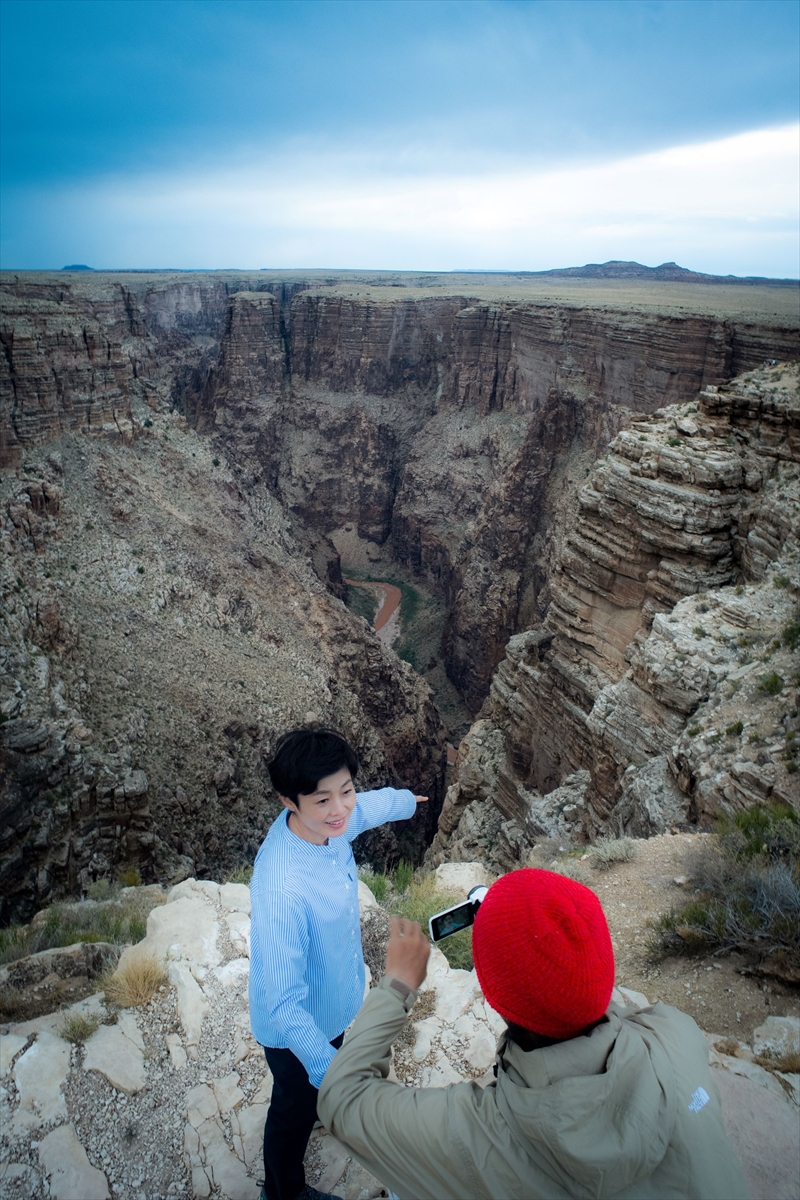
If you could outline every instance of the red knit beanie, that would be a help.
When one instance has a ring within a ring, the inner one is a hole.
[[[507,1021],[550,1038],[566,1039],[576,1035],[603,1015],[608,1006],[614,981],[614,956],[607,922],[598,898],[589,888],[564,876],[543,870],[526,868],[504,875],[490,888],[477,913],[473,931],[473,957],[480,985],[488,1003]]]

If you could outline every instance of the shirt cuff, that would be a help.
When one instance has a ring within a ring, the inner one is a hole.
[[[390,976],[384,975],[378,986],[383,988],[388,991],[396,993],[402,1001],[406,1012],[410,1012],[416,1001],[418,992],[402,981]]]

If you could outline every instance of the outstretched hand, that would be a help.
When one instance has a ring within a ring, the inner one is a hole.
[[[386,952],[385,975],[397,979],[416,991],[425,978],[430,950],[430,945],[419,924],[406,919],[392,916],[391,922],[390,936]]]

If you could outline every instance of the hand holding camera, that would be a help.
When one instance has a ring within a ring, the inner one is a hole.
[[[387,947],[385,965],[385,974],[396,979],[413,989],[417,990],[425,978],[430,950],[430,945],[419,924],[402,918],[392,917],[389,941]]]

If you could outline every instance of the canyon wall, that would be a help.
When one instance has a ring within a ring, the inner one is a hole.
[[[546,619],[510,640],[480,718],[461,749],[456,782],[448,793],[430,862],[459,852],[474,856],[476,839],[499,843],[508,866],[539,836],[593,836],[608,830],[645,835],[688,822],[701,823],[769,798],[800,806],[797,760],[800,738],[797,629],[800,595],[800,395],[797,363],[761,369],[721,387],[707,386],[693,404],[673,405],[621,431],[580,491],[576,521],[558,530],[560,546]]]
[[[447,672],[474,712],[480,707],[509,635],[540,617],[550,601],[551,524],[591,464],[631,415],[684,399],[766,359],[798,352],[798,331],[790,324],[746,318],[514,300],[486,301],[465,295],[428,296],[422,289],[358,287],[354,293],[256,274],[101,277],[77,280],[4,276],[0,411],[3,462],[19,463],[24,447],[68,428],[90,428],[128,416],[131,398],[176,405],[198,429],[215,433],[247,478],[270,486],[288,507],[324,535],[352,521],[362,536],[392,546],[392,556],[442,588],[449,612],[443,647]]]
[[[0,587],[0,851],[4,921],[27,918],[45,902],[86,889],[93,880],[126,871],[150,881],[223,873],[250,862],[278,807],[264,768],[277,737],[288,728],[315,720],[345,730],[360,756],[360,786],[406,785],[431,798],[413,819],[361,837],[358,852],[380,865],[403,856],[416,861],[433,835],[443,795],[445,734],[428,687],[343,606],[337,552],[320,535],[308,530],[264,487],[241,490],[229,465],[173,411],[155,412],[133,401],[133,421],[113,423],[94,434],[68,434],[39,448],[18,472],[5,471],[0,482],[3,571]]]
[[[325,534],[353,521],[362,537],[391,544],[393,558],[442,588],[449,611],[443,649],[448,673],[474,712],[480,707],[509,635],[542,615],[549,602],[548,579],[552,554],[547,537],[554,518],[599,453],[634,412],[645,413],[727,379],[734,370],[798,348],[797,330],[703,316],[572,308],[556,304],[478,302],[463,295],[437,298],[373,295],[367,289],[357,297],[303,290],[287,306],[262,294],[239,293],[231,301],[216,365],[190,389],[184,406],[201,428],[215,427],[232,454],[275,489],[291,510]]]

